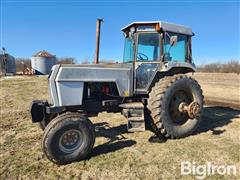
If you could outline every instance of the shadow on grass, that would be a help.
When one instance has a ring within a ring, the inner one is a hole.
[[[197,129],[194,133],[193,135],[196,135],[204,132],[211,131],[213,136],[214,135],[219,135],[225,132],[227,130],[225,129],[220,129],[222,130],[217,129],[225,126],[232,122],[232,119],[239,116],[240,114],[240,110],[236,110],[228,107],[214,106],[210,106],[212,107],[206,107],[203,109],[203,113],[202,120]],[[116,127],[110,127],[108,123],[104,122],[101,123],[97,123],[95,124],[96,134],[97,137],[104,137],[108,139],[109,141],[105,143],[94,148],[92,156],[96,156],[102,154],[116,151],[123,148],[132,146],[132,145],[136,144],[136,141],[130,140],[126,140],[126,138],[122,135],[127,132],[127,128],[125,124],[124,125],[120,125]],[[155,135],[149,138],[149,142],[154,143],[163,143],[167,141],[168,139],[164,137]]]
[[[217,128],[220,128],[225,126],[232,122],[232,119],[235,118],[240,115],[240,110],[233,109],[229,107],[213,106],[210,107],[205,107],[203,110],[203,114],[201,124],[200,122],[199,126],[196,130],[193,135],[197,135],[204,132],[211,131],[212,133],[212,135],[219,135],[225,132],[227,130],[225,129],[218,130]],[[161,136],[154,135],[149,138],[149,142],[154,143],[163,143],[167,141],[168,139],[162,136]]]
[[[232,122],[232,119],[238,117],[240,114],[240,110],[236,110],[229,107],[213,106],[209,107],[205,107],[203,111],[203,115],[201,123],[200,123],[198,128],[193,135],[198,134],[203,132],[212,131],[213,136],[214,135],[219,135],[225,132],[226,131],[225,129],[219,130],[215,130],[218,128],[223,127],[227,125]]]
[[[108,123],[104,122],[101,123],[98,123],[94,124],[96,133],[96,137],[104,137],[108,139],[108,142],[107,142],[96,147],[93,150],[91,157],[93,157],[97,156],[101,154],[106,154],[112,152],[128,147],[132,146],[137,143],[136,142],[136,141],[131,140],[127,140],[122,134],[127,132],[127,129],[126,124],[117,126],[118,127],[110,127]]]

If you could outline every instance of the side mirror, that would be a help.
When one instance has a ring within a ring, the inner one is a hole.
[[[173,46],[177,45],[178,40],[178,36],[174,35],[175,36],[171,36],[170,39],[170,45]]]

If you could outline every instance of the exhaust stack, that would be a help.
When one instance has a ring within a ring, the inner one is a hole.
[[[102,21],[103,23],[103,19],[97,19],[96,26],[96,44],[95,57],[94,64],[98,64],[99,62],[99,52],[100,38],[101,24]]]

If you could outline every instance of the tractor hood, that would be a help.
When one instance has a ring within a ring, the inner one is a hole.
[[[116,83],[119,95],[122,97],[133,96],[133,65],[125,63],[126,64],[84,64],[78,65],[72,64],[64,65],[66,64],[61,65],[57,65],[53,66],[52,71],[49,77],[49,88],[51,100],[51,103],[55,106],[82,105],[82,101],[84,82],[112,82]]]

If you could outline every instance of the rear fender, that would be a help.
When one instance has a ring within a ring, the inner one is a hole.
[[[173,76],[173,75],[181,73],[182,74],[191,72],[195,72],[196,70],[196,68],[194,64],[187,63],[169,62],[167,63],[162,65],[153,78],[151,82],[151,84],[148,88],[148,92],[146,93],[149,93],[151,89],[159,79],[164,78],[166,76]]]

